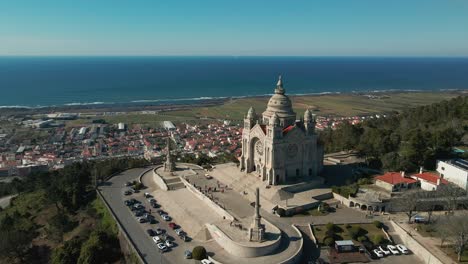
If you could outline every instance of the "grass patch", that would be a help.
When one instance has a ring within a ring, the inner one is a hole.
[[[115,221],[108,210],[105,206],[103,202],[98,198],[96,198],[91,204],[90,208],[92,208],[87,212],[92,216],[96,216],[99,220],[98,224],[98,228],[101,228],[109,233],[109,234],[118,235],[118,227]]]
[[[335,225],[335,233],[337,236],[338,240],[352,240],[358,242],[352,238],[349,232],[350,229],[360,227],[368,238],[371,239],[379,235],[386,237],[382,230],[378,228],[373,224],[371,223],[368,224],[343,224]],[[327,237],[327,230],[326,225],[314,225],[312,227],[316,238],[320,245],[323,246],[323,242],[325,237]]]

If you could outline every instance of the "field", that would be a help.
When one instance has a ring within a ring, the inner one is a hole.
[[[313,110],[315,114],[325,116],[329,115],[342,116],[348,116],[384,113],[394,111],[399,111],[418,106],[431,104],[456,97],[462,94],[461,92],[395,92],[391,93],[380,93],[371,99],[363,95],[353,94],[290,96],[294,109],[299,116],[308,108]],[[160,121],[169,120],[176,122],[187,122],[203,119],[225,119],[241,121],[249,108],[253,106],[257,113],[262,113],[266,108],[269,97],[250,97],[252,98],[231,99],[219,105],[213,106],[195,106],[189,109],[161,112],[157,114],[146,114],[132,113],[113,116],[107,116],[92,118],[80,119],[70,122],[69,125],[78,125],[89,124],[93,119],[100,118],[111,124],[122,122],[129,124],[140,124],[152,126],[159,125]]]

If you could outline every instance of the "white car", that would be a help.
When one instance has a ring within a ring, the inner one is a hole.
[[[170,240],[166,240],[165,243],[168,248],[169,246],[169,248],[174,246],[174,245]]]
[[[386,255],[390,255],[392,253],[388,250],[386,250],[382,248],[382,247],[381,245],[378,249],[383,253]]]
[[[183,233],[184,231],[180,228],[178,229],[176,229],[174,230],[177,235],[179,235]]]
[[[160,250],[164,252],[168,250],[166,249],[168,249],[164,243],[158,243],[157,246],[159,249]]]
[[[137,217],[137,221],[140,223],[145,223],[146,222],[146,218],[142,217],[139,217],[138,219]]]
[[[159,236],[155,236],[152,238],[155,243],[162,243],[163,242],[161,238]]]
[[[171,217],[168,215],[164,214],[160,216],[166,221],[171,221]]]
[[[211,262],[211,261],[207,259],[203,259],[202,261],[201,259],[201,264],[213,264],[213,262]]]
[[[388,250],[394,255],[400,255],[400,251],[393,245],[387,245]]]
[[[381,251],[380,251],[376,249],[373,250],[373,251],[376,256],[380,258],[384,257],[384,256]]]
[[[402,244],[398,244],[397,246],[396,244],[396,248],[403,254],[409,254],[409,250],[403,245]]]

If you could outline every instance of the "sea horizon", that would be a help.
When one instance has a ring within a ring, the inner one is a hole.
[[[398,57],[376,56],[188,56],[0,56],[0,90],[3,95],[0,99],[0,107],[49,107],[89,105],[140,104],[161,104],[194,103],[203,100],[213,100],[272,95],[278,75],[283,74],[287,95],[309,95],[376,92],[468,90],[468,57]]]

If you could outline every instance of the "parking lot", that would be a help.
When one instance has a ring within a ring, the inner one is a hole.
[[[192,250],[194,246],[193,242],[185,242],[180,239],[172,228],[169,227],[169,222],[173,222],[177,223],[177,218],[170,221],[164,221],[157,212],[157,209],[151,207],[149,202],[144,196],[145,190],[131,195],[124,195],[124,191],[129,188],[124,186],[126,182],[138,180],[139,175],[146,169],[132,169],[115,176],[111,179],[100,186],[101,193],[112,208],[116,215],[143,256],[147,263],[195,263],[195,260],[185,259],[184,254],[185,249]],[[155,229],[158,227],[166,231],[168,238],[172,240],[175,245],[167,252],[161,253],[152,239],[145,231],[150,228]],[[124,204],[124,201],[132,198],[140,201],[148,213],[154,216],[156,222],[152,224],[148,222],[143,223],[139,223],[130,208]],[[160,209],[164,210],[164,204]]]

